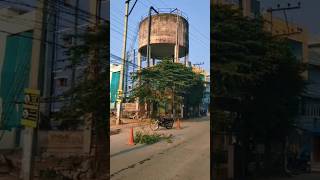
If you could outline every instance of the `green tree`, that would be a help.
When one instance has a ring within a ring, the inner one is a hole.
[[[95,175],[99,176],[101,173],[105,173],[108,170],[104,169],[108,166],[108,156],[109,144],[107,140],[109,136],[109,131],[107,131],[108,124],[107,121],[108,118],[107,105],[109,98],[107,94],[109,86],[107,79],[109,71],[109,64],[107,60],[109,57],[109,46],[107,42],[109,42],[109,22],[106,23],[77,36],[82,43],[76,46],[69,48],[70,55],[70,59],[74,64],[75,66],[86,65],[82,75],[77,80],[74,88],[64,93],[62,99],[66,102],[59,112],[54,115],[54,118],[62,122],[63,126],[65,126],[60,128],[75,129],[86,124],[83,122],[87,119],[92,122],[93,135],[92,142],[92,150],[94,150],[94,160],[92,165],[92,169]]]
[[[228,131],[236,136],[238,141],[241,145],[242,152],[241,155],[242,159],[240,167],[242,176],[246,176],[248,161],[251,152],[250,144],[264,143],[266,148],[265,159],[265,171],[269,174],[275,169],[282,169],[282,163],[272,165],[271,156],[271,145],[279,143],[284,144],[285,138],[292,129],[292,125],[297,114],[298,103],[299,97],[303,91],[304,87],[304,82],[301,75],[304,70],[304,65],[298,61],[293,55],[285,38],[275,37],[264,30],[264,20],[260,17],[254,19],[243,17],[242,12],[228,5],[212,5],[211,23],[212,35],[211,33],[213,52],[211,58],[213,63],[212,67],[213,77],[213,85],[214,89],[212,94],[213,110],[212,108],[213,115],[219,115],[212,124],[214,129],[214,133],[218,133],[222,131]],[[229,119],[228,124],[222,119]]]
[[[134,82],[135,86],[132,93],[131,99],[139,98],[140,103],[154,104],[153,112],[150,113],[154,116],[157,114],[159,105],[164,104],[173,104],[178,110],[177,105],[183,104],[183,102],[187,102],[192,105],[198,105],[201,101],[203,93],[203,83],[200,79],[200,75],[193,72],[191,68],[187,67],[182,64],[178,63],[174,63],[169,60],[163,60],[158,64],[149,68],[143,68],[140,73],[136,73],[133,77]],[[195,94],[199,99],[190,98],[190,94]],[[139,82],[139,76],[142,79]]]

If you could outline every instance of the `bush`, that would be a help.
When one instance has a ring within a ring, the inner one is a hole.
[[[171,134],[167,136],[163,134],[159,134],[155,133],[151,134],[144,133],[140,131],[137,131],[135,135],[134,140],[135,144],[139,143],[142,144],[153,144],[160,141],[160,140],[165,139],[168,143],[172,143],[171,137],[172,139],[172,134]]]

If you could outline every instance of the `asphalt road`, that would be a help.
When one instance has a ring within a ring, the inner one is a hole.
[[[183,122],[182,124],[183,130],[178,130],[174,129],[170,130],[161,130],[160,132],[174,134],[173,143],[162,142],[146,146],[142,145],[117,152],[116,148],[120,147],[117,140],[121,139],[123,135],[115,135],[111,136],[111,179],[116,180],[186,180],[210,180],[210,124],[209,117],[204,117],[206,118]]]
[[[320,180],[320,173],[318,172],[316,173],[315,171],[314,173],[306,174],[297,175],[292,177],[280,178],[276,178],[262,179],[265,180]]]

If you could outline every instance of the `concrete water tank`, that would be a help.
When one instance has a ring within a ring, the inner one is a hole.
[[[187,56],[189,51],[189,25],[187,19],[180,14],[176,13],[161,13],[152,15],[151,20],[151,32],[150,36],[151,58],[158,59],[173,58],[175,54],[175,47],[177,38],[178,36],[179,52],[179,58]],[[148,32],[149,18],[147,17],[140,22],[139,29],[139,51],[142,56],[147,57]]]

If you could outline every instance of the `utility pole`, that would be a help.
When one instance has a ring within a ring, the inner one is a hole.
[[[125,79],[124,88],[124,96],[126,99],[128,92],[128,80],[129,76],[128,78],[129,74],[128,75],[129,71],[129,60],[131,59],[131,55],[128,51],[126,57],[127,57],[125,71],[124,75],[125,73],[124,81]]]
[[[122,52],[122,63],[120,71],[120,76],[118,92],[117,105],[117,116],[116,123],[118,126],[121,122],[120,118],[122,109],[123,93],[123,86],[124,74],[126,62],[126,51],[127,37],[128,25],[129,7],[130,0],[126,0],[125,4],[126,4],[125,12],[124,25],[123,43]]]
[[[148,24],[148,35],[147,50],[147,67],[150,67],[151,50],[151,44],[150,46],[151,41],[150,43],[151,39],[151,33],[152,17],[152,11],[156,12],[157,14],[159,13],[152,5],[149,9]]]
[[[152,20],[152,11],[156,12],[157,14],[159,13],[152,5],[149,9],[148,22],[148,31],[147,48],[147,65],[148,69],[150,66],[151,50],[151,34],[152,28],[151,30]],[[150,109],[151,111],[150,105],[148,102],[146,105],[147,108],[146,108],[149,115],[151,114],[150,111],[151,113]],[[155,62],[155,61],[154,59],[153,62],[153,66]],[[152,104],[151,107],[153,106]]]
[[[172,94],[172,118],[175,119],[175,83],[173,83]]]
[[[126,0],[125,2],[126,6],[125,10],[124,27],[123,39],[122,56],[122,64],[120,70],[120,77],[119,84],[117,101],[116,105],[117,109],[117,116],[116,123],[118,126],[121,122],[121,114],[122,110],[123,92],[123,87],[124,75],[126,64],[127,59],[126,58],[126,48],[127,40],[128,22],[128,18],[131,13],[137,2],[137,0],[135,2],[133,6],[129,12],[129,4],[131,0]]]
[[[287,7],[281,7],[279,3],[277,6],[277,8],[271,8],[267,9],[267,12],[270,13],[270,21],[269,19],[270,26],[270,30],[272,34],[273,32],[273,12],[282,11],[284,15],[287,29],[287,33],[280,34],[274,35],[277,36],[287,36],[295,34],[298,34],[302,32],[302,30],[301,28],[297,28],[296,31],[294,31],[290,32],[289,24],[288,22],[287,13],[285,13],[289,10],[293,10],[302,8],[301,7],[301,3],[299,1],[296,6],[292,6],[289,2],[287,5]]]
[[[140,87],[141,81],[141,71],[142,67],[141,69],[142,63],[140,62],[142,62],[141,58],[141,54],[138,50],[137,60],[138,70],[137,68],[138,76],[138,83]],[[141,108],[140,104],[140,100],[141,99],[137,98],[137,108],[135,108],[139,111],[138,112],[139,117],[141,115],[140,113],[141,109],[140,106]]]
[[[76,4],[74,9],[75,13],[74,22],[75,20],[74,27],[74,38],[72,44],[74,47],[77,46],[78,42],[77,43],[78,33],[78,19],[79,9],[78,11],[79,5],[79,0],[76,0]],[[78,58],[77,52],[72,59],[72,70],[71,89],[74,89],[75,85],[76,68],[76,64],[75,59]],[[71,102],[73,102],[73,95],[71,98]]]
[[[94,112],[86,114],[86,115],[84,123],[83,138],[83,153],[87,153],[88,155],[91,151],[92,141],[92,132],[94,120]],[[98,64],[98,53],[99,53],[98,49],[92,49],[91,52],[89,63],[89,72],[88,79],[95,79],[97,75],[99,68],[100,68]],[[98,14],[98,1],[100,4],[100,0],[91,0],[90,3],[90,13],[93,15],[91,19],[93,28],[92,29],[96,32],[97,32],[99,23]]]
[[[37,7],[35,17],[41,21],[40,23],[35,23],[34,26],[33,32],[32,53],[30,65],[29,84],[29,89],[38,89],[39,72],[39,68],[41,59],[42,41],[39,41],[39,39],[43,39],[44,16],[44,12],[47,7],[47,1],[37,1]],[[29,127],[25,127],[24,131],[23,140],[23,153],[21,171],[21,175],[23,180],[28,180],[33,179],[33,157],[34,153],[33,153],[35,134],[34,132],[36,128]],[[38,124],[38,119],[37,122]]]

